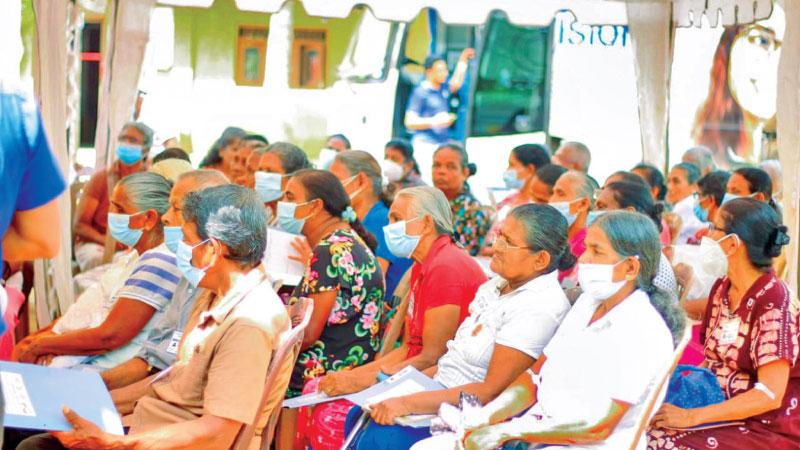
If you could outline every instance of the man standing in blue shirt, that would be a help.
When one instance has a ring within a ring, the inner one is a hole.
[[[448,131],[456,119],[456,115],[450,112],[450,95],[458,92],[464,81],[468,67],[469,60],[475,57],[474,49],[468,47],[461,54],[455,69],[448,80],[449,73],[446,62],[441,55],[431,55],[427,57],[424,65],[425,71],[425,78],[420,85],[413,90],[406,111],[404,124],[407,129],[412,131],[413,135],[412,142],[423,180],[430,184],[433,153],[438,146],[448,141]]]

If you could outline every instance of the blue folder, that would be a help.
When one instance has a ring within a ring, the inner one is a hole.
[[[0,361],[0,383],[4,399],[3,423],[7,427],[33,430],[52,431],[66,431],[72,429],[62,414],[62,407],[67,406],[81,416],[93,422],[106,432],[119,435],[123,434],[122,424],[110,395],[98,373]]]

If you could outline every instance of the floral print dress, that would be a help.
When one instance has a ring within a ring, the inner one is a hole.
[[[491,221],[480,202],[473,196],[468,187],[464,191],[450,202],[454,220],[454,238],[468,251],[471,256],[476,256],[482,247],[485,238],[491,226]]]
[[[300,353],[293,371],[286,398],[298,396],[306,383],[331,371],[336,371],[359,366],[371,361],[379,350],[381,334],[381,316],[383,308],[384,290],[383,275],[374,255],[360,237],[352,229],[339,229],[320,241],[313,250],[302,280],[293,293],[293,299],[309,297],[314,294],[332,291],[337,291],[336,302],[319,339],[308,348]]]
[[[768,449],[773,450],[800,449],[800,366],[797,362],[800,345],[798,333],[798,309],[785,285],[772,273],[765,273],[748,290],[737,309],[732,311],[729,306],[730,281],[727,277],[717,281],[712,289],[701,331],[701,342],[705,343],[705,364],[716,376],[726,400],[752,389],[757,381],[758,368],[778,360],[786,360],[791,366],[788,383],[780,408],[743,420],[743,424],[696,431],[650,430],[648,434],[648,450],[703,450],[707,449],[744,450]]]

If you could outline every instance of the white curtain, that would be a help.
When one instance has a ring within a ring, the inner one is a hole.
[[[96,167],[106,166],[113,162],[113,144],[122,126],[131,119],[138,90],[138,84],[146,46],[149,35],[150,16],[156,0],[109,0],[106,10],[106,20],[104,32],[103,63],[104,70],[99,89],[97,126],[95,143],[96,155]]]
[[[632,3],[627,3],[628,26],[630,30],[635,57],[634,61],[639,107],[640,130],[642,142],[643,160],[660,168],[665,168],[667,155],[666,146],[670,73],[672,62],[672,23],[669,3]]]
[[[70,159],[67,148],[67,79],[64,75],[67,71],[67,29],[71,10],[74,5],[70,0],[34,0],[33,5],[37,30],[35,55],[33,65],[35,94],[40,103],[43,122],[50,145],[65,175],[69,173]],[[71,287],[71,218],[69,189],[57,199],[60,213],[61,251],[53,261],[37,261],[35,265],[35,285],[37,297],[37,315],[39,326],[45,326],[58,311],[64,312],[73,302],[73,293]]]
[[[785,32],[778,72],[777,111],[777,133],[780,159],[783,171],[784,223],[788,226],[791,239],[787,254],[788,264],[788,275],[787,280],[793,292],[797,292],[798,284],[798,246],[800,238],[800,218],[798,207],[800,200],[800,1],[788,0],[783,3],[786,20]]]

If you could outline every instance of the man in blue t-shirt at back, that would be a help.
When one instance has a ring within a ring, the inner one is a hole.
[[[415,158],[419,164],[422,178],[426,183],[431,184],[431,171],[434,152],[438,146],[448,141],[448,130],[456,119],[456,115],[450,112],[449,100],[451,95],[457,93],[464,81],[468,67],[468,61],[476,56],[473,48],[467,48],[461,54],[455,69],[448,80],[449,73],[446,61],[441,55],[429,55],[424,62],[425,78],[412,92],[406,110],[404,123],[406,128],[413,133],[412,142],[415,154]]]

